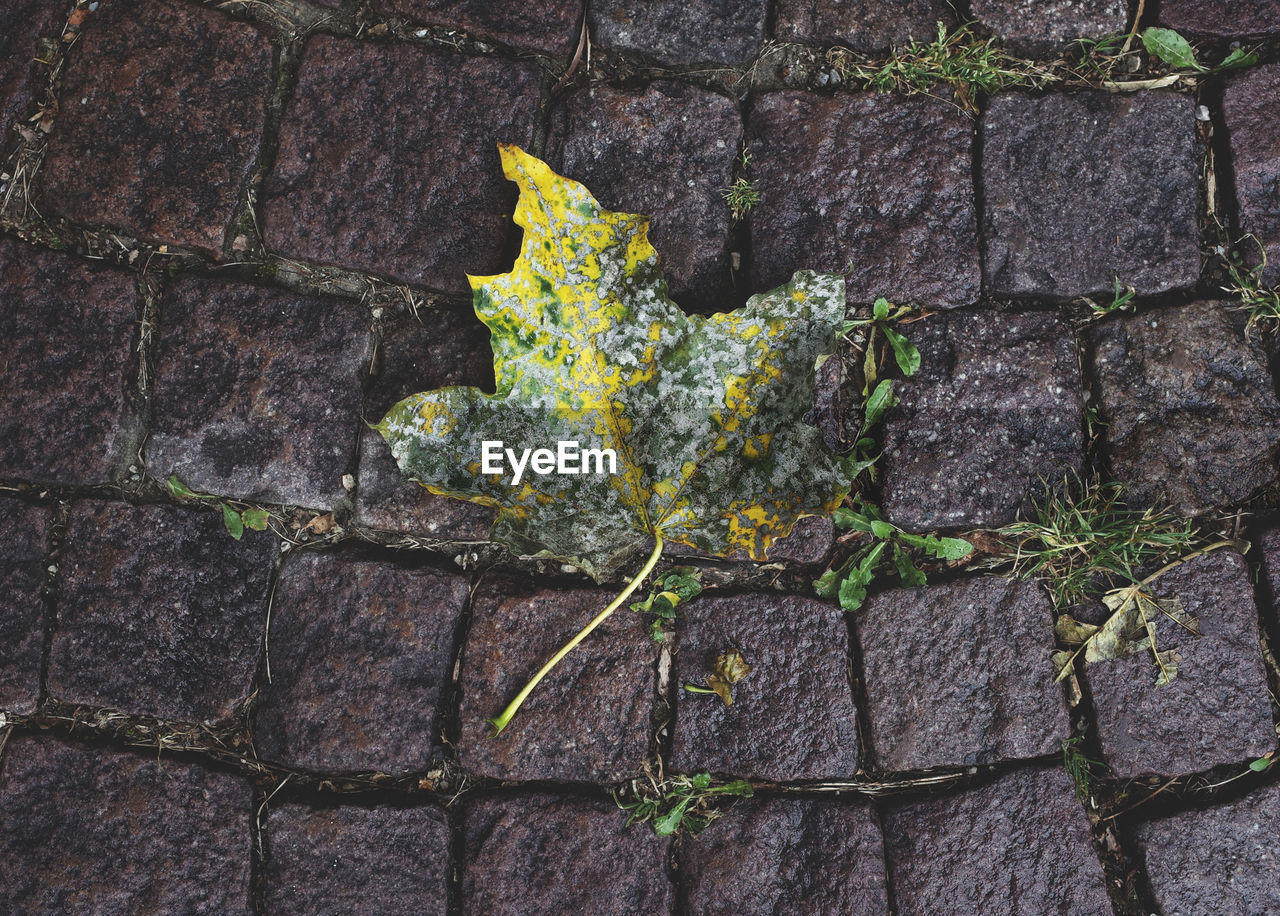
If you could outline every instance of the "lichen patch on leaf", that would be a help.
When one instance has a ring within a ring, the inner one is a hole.
[[[752,298],[742,309],[706,317],[686,314],[669,298],[644,217],[604,210],[581,184],[555,174],[546,164],[513,146],[500,146],[505,174],[520,187],[515,220],[525,231],[521,254],[509,274],[471,278],[476,313],[491,331],[497,392],[455,386],[414,395],[395,405],[378,426],[403,471],[433,492],[500,508],[492,536],[519,552],[567,561],[602,580],[662,537],[722,556],[741,551],[757,560],[805,514],[831,513],[849,489],[835,457],[824,448],[819,431],[801,421],[813,402],[814,365],[832,350],[844,316],[844,286],[840,276],[799,271],[788,285]],[[531,474],[515,486],[510,475],[482,473],[481,444],[498,440],[517,453],[575,440],[584,449],[614,449],[619,462],[615,474]]]

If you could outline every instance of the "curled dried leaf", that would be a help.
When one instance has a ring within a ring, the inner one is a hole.
[[[713,667],[713,673],[706,678],[707,685],[719,696],[726,706],[732,705],[733,701],[730,687],[743,679],[751,673],[752,668],[745,660],[738,649],[731,648],[719,654]]]

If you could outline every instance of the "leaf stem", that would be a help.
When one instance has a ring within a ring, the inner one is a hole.
[[[536,686],[561,660],[630,597],[652,571],[660,558],[664,544],[663,538],[659,532],[655,532],[655,546],[647,562],[639,572],[611,602],[545,663],[501,713],[497,717],[487,720],[495,729],[491,737],[495,737],[504,730],[520,707]]]

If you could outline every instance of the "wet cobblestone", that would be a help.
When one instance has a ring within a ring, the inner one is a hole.
[[[272,63],[271,47],[265,36],[248,25],[232,22],[212,10],[166,0],[142,0],[138,3],[103,3],[72,50],[60,96],[63,100],[41,176],[41,208],[86,224],[104,223],[154,242],[188,246],[217,255],[242,187],[259,148]]]

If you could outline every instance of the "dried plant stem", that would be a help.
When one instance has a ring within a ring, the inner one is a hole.
[[[493,738],[500,734],[510,722],[516,712],[541,680],[571,651],[633,594],[655,567],[661,555],[664,543],[660,533],[655,533],[655,546],[648,560],[642,569],[610,603],[545,663],[501,713],[497,717],[487,720],[494,727]]]

